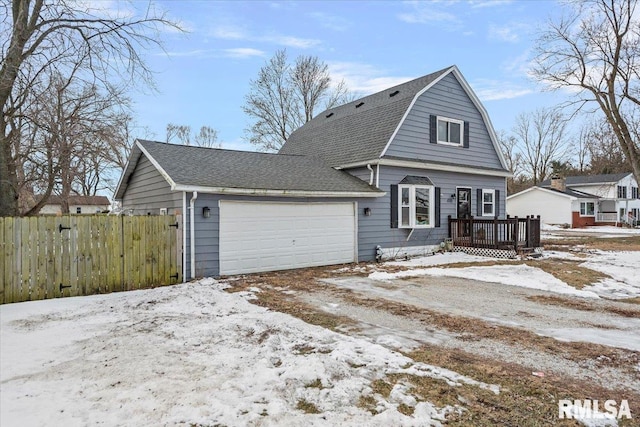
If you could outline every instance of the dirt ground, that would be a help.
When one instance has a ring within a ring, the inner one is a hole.
[[[456,371],[481,381],[500,385],[503,391],[498,395],[481,395],[476,391],[456,389],[433,380],[389,377],[371,386],[381,393],[400,382],[409,382],[424,399],[439,405],[463,402],[468,411],[448,419],[447,425],[577,425],[574,420],[558,420],[558,399],[628,400],[634,418],[620,419],[619,426],[640,425],[640,305],[617,301],[591,300],[468,279],[423,277],[388,281],[377,281],[367,277],[372,268],[381,267],[363,265],[344,268],[319,268],[251,275],[235,279],[230,291],[253,290],[257,297],[255,303],[343,333],[356,335],[401,352],[416,360]],[[598,239],[587,235],[585,241],[598,248]],[[564,242],[554,242],[555,249],[562,249]],[[603,245],[610,246],[613,242],[603,239]],[[635,250],[635,238],[630,242]],[[367,402],[360,403],[367,409]]]

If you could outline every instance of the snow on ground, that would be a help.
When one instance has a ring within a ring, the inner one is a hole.
[[[446,276],[472,279],[512,286],[518,286],[589,298],[599,298],[595,292],[579,290],[570,286],[548,273],[536,268],[522,264],[518,265],[504,265],[458,268],[441,268],[437,267],[431,268],[407,270],[393,273],[385,272],[373,272],[368,277],[377,280],[392,280],[398,278],[428,275],[441,277]]]
[[[406,267],[431,266],[452,264],[455,263],[460,263],[483,262],[500,260],[497,258],[483,257],[471,255],[461,252],[447,252],[443,253],[437,253],[431,256],[418,257],[400,261],[390,261],[385,263],[385,265],[401,266]]]
[[[640,251],[615,251],[588,250],[580,252],[581,257],[572,252],[554,251],[543,251],[542,259],[559,259],[579,262],[581,266],[612,276],[579,290],[572,287],[540,269],[515,262],[511,265],[467,267],[463,268],[435,268],[433,267],[462,262],[468,263],[500,260],[495,258],[474,256],[458,252],[451,252],[401,261],[387,262],[383,265],[408,267],[408,270],[391,273],[377,270],[367,277],[377,280],[387,280],[428,275],[435,276],[446,276],[472,279],[543,290],[561,294],[592,298],[603,297],[613,299],[640,297],[640,277],[637,273],[640,262]]]
[[[365,340],[335,333],[292,317],[250,304],[246,299],[249,294],[227,294],[220,283],[207,279],[198,282],[148,290],[4,305],[0,308],[0,423],[3,427],[45,425],[79,426],[100,424],[111,425],[413,425],[438,424],[448,412],[462,410],[458,407],[437,408],[428,402],[416,402],[408,386],[396,387],[388,400],[373,394],[378,403],[378,414],[373,415],[357,406],[359,396],[372,394],[369,383],[389,373],[404,373],[441,379],[452,385],[469,384],[498,392],[497,386],[488,385],[438,367],[417,363],[400,354]],[[313,403],[321,414],[308,414],[295,408],[301,402]],[[412,418],[401,414],[396,408],[402,402],[416,407]]]

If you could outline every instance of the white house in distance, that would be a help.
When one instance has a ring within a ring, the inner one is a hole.
[[[632,173],[613,174],[584,176],[571,176],[564,178],[556,176],[528,189],[507,197],[506,202],[506,210],[508,215],[522,217],[529,215],[540,216],[543,223],[554,225],[568,225],[574,228],[595,225],[616,225],[627,224],[637,226],[640,219],[640,196],[637,183]]]
[[[109,210],[111,204],[108,198],[104,196],[80,196],[74,195],[68,197],[69,213],[74,214],[94,214],[103,212]],[[51,195],[39,213],[42,214],[61,214],[61,207],[62,201],[59,195]]]

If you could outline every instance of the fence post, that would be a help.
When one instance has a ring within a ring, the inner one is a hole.
[[[474,247],[474,233],[473,216],[470,216],[469,221],[469,231],[470,247]]]
[[[531,244],[531,216],[528,215],[526,221],[526,247],[529,248],[531,247],[530,242]]]
[[[451,215],[448,215],[448,237],[451,238],[452,238],[451,220],[452,219]]]
[[[494,231],[493,235],[494,239],[494,249],[498,249],[499,248],[498,229],[498,218],[496,215],[494,218]]]

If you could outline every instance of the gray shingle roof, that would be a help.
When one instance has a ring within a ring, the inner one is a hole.
[[[313,158],[294,155],[286,155],[218,149],[179,145],[143,140],[137,141],[153,159],[166,173],[176,185],[201,187],[268,190],[345,193],[370,193],[375,196],[385,194],[365,182],[344,172],[336,170]]]
[[[616,182],[622,179],[631,174],[631,172],[624,172],[626,173],[610,174],[591,175],[579,176],[567,176],[565,179],[566,185],[583,185],[592,184],[609,183]],[[543,187],[547,187],[550,186],[550,180],[549,179],[538,184]]]
[[[565,191],[561,191],[550,187],[538,186],[544,188],[545,190],[549,190],[558,193],[564,194],[581,199],[598,199],[599,197],[595,195],[584,192],[574,190],[570,188],[566,188]]]
[[[331,166],[337,166],[379,158],[416,94],[438,78],[454,67],[444,69],[354,101],[347,104],[326,110],[292,133],[280,151],[281,154],[291,154],[315,156],[322,159]]]

